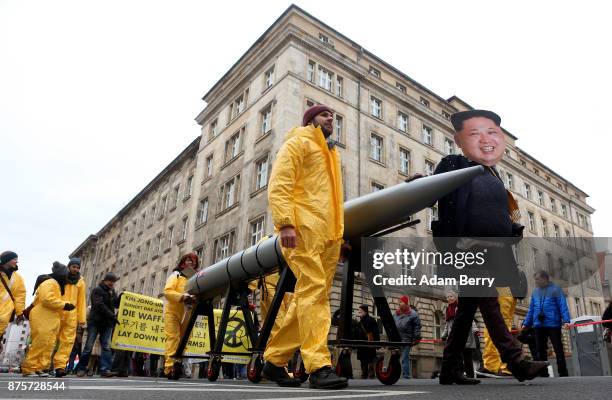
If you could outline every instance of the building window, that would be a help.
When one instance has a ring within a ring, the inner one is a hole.
[[[382,119],[382,101],[372,96],[371,99],[371,115],[377,118]]]
[[[229,162],[238,156],[241,152],[242,137],[246,128],[243,127],[229,138],[225,144],[225,163]]]
[[[556,224],[554,224],[553,227],[553,231],[554,235],[556,238],[560,238],[560,233],[559,226]]]
[[[167,229],[166,245],[166,249],[170,249],[172,247],[173,243],[174,226],[169,226]]]
[[[251,222],[250,227],[251,227],[250,232],[250,245],[252,246],[258,243],[263,238],[264,232],[264,218],[263,216]]]
[[[159,209],[159,218],[161,218],[165,215],[167,208],[167,197],[168,196],[164,195],[161,200],[160,206]]]
[[[184,217],[182,220],[181,237],[181,241],[185,241],[187,237],[188,223],[188,217]]]
[[[426,160],[425,163],[425,171],[424,171],[426,175],[433,175],[435,170],[435,165],[433,162]]]
[[[535,225],[534,216],[533,212],[528,212],[528,221],[529,229],[530,231],[535,233]]]
[[[329,38],[327,36],[320,33],[319,35],[319,39],[322,43],[329,44],[330,44]]]
[[[426,107],[430,108],[430,104],[429,100],[425,99],[424,97],[420,97],[420,98],[419,102]]]
[[[445,151],[447,155],[450,155],[455,154],[455,148],[454,143],[451,139],[447,138],[445,138]]]
[[[451,114],[447,112],[444,110],[442,110],[441,113],[443,117],[447,120],[450,120],[451,118]]]
[[[527,165],[526,161],[524,159],[520,159],[520,162],[523,167],[526,167]]]
[[[427,209],[427,230],[431,230],[432,223],[433,221],[438,219],[438,210],[436,206],[432,207]]]
[[[513,176],[511,173],[507,173],[506,176],[506,180],[507,188],[512,189],[514,189],[514,183]]]
[[[157,279],[156,273],[153,273],[149,282],[148,293],[150,295],[155,295],[155,287],[156,277]]]
[[[146,211],[144,211],[141,216],[140,227],[139,231],[141,232],[144,231],[146,223]]]
[[[557,213],[556,200],[554,198],[550,198],[550,202],[551,210],[553,213]]]
[[[212,154],[206,158],[206,179],[211,178],[213,175],[213,170],[214,162],[213,164],[214,159]]]
[[[541,223],[542,237],[548,237],[547,220],[543,218],[541,219]]]
[[[331,92],[332,91],[333,73],[320,66],[319,67],[319,86],[324,89]]]
[[[535,167],[533,171],[536,176],[539,176],[539,170],[536,168]],[[506,152],[509,152],[509,150],[506,150]]]
[[[398,82],[396,82],[396,88],[401,92],[405,94],[407,93],[406,86],[405,86]]]
[[[505,149],[505,151],[504,152],[506,157],[511,158],[511,153],[509,149]]]
[[[308,65],[307,78],[309,82],[314,83],[315,77],[315,67],[316,63],[313,61],[309,61]]]
[[[230,108],[230,119],[232,119],[236,117],[242,113],[245,109],[248,95],[248,89],[243,93],[241,94],[235,99]]]
[[[383,138],[373,133],[371,135],[371,150],[370,157],[375,161],[383,163]]]
[[[271,123],[272,109],[272,105],[270,105],[264,109],[260,114],[261,114],[261,135],[265,135],[271,131]]]
[[[411,155],[409,150],[400,147],[399,152],[399,172],[405,175],[409,175],[410,173],[410,167]]]
[[[268,173],[268,155],[260,159],[256,163],[255,191],[261,189],[267,186]]]
[[[524,186],[524,194],[526,198],[531,199],[531,189],[530,185],[525,183]]]
[[[151,240],[146,241],[145,250],[142,255],[143,256],[143,260],[142,262],[143,264],[146,263],[149,257],[149,255],[151,251]]]
[[[155,216],[156,210],[156,205],[152,205],[151,207],[149,223],[148,222],[148,227],[151,227],[153,224]]]
[[[142,278],[140,281],[139,290],[138,294],[144,294],[145,286],[145,278]]]
[[[337,76],[336,79],[336,95],[339,97],[343,97],[343,89],[344,85],[343,78],[339,76]]]
[[[208,198],[203,198],[205,199],[200,200],[198,206],[197,217],[197,221],[198,225],[201,224],[206,223],[208,218],[208,211],[209,205]]]
[[[344,125],[343,124],[343,118],[341,115],[337,114],[335,116],[335,140],[340,143],[344,143],[343,130]]]
[[[222,211],[232,206],[238,202],[238,188],[240,177],[240,175],[237,175],[222,185],[220,189],[220,199],[219,203]]]
[[[226,258],[230,256],[233,252],[234,241],[235,231],[231,231],[215,240],[214,245],[214,258],[213,262],[217,262]]]
[[[538,202],[540,206],[544,206],[544,195],[543,191],[538,190]]]
[[[401,112],[398,112],[398,126],[399,130],[407,134],[409,126],[408,124],[409,122],[408,115],[405,114]]]
[[[192,195],[193,185],[193,175],[190,175],[187,179],[187,189],[185,192],[185,198],[187,198],[191,196]]]
[[[561,212],[563,217],[567,218],[567,208],[565,204],[561,204]]]
[[[376,182],[372,182],[371,185],[371,190],[372,192],[376,192],[384,189],[385,187],[385,186]]]
[[[173,189],[172,197],[171,202],[171,208],[175,209],[178,203],[180,189],[180,185],[176,185]]]
[[[209,141],[213,139],[217,136],[218,132],[218,119],[214,119],[210,124],[209,131]]]
[[[422,128],[422,139],[424,143],[428,145],[433,146],[433,130],[430,126],[423,125]]]
[[[372,75],[376,76],[377,78],[381,78],[381,74],[380,70],[372,66],[370,66],[369,69],[369,73]]]
[[[264,89],[266,89],[270,87],[274,84],[274,66],[273,66],[267,70],[264,74]]]
[[[445,318],[444,314],[440,311],[439,310],[434,312],[434,339],[441,339],[442,333],[444,329],[443,325],[445,324]],[[471,328],[470,331],[471,333]]]
[[[153,256],[157,256],[159,255],[161,251],[162,241],[162,234],[161,232],[156,235],[156,237],[153,252]]]

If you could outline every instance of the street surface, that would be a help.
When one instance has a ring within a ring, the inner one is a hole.
[[[423,399],[440,400],[444,399],[513,400],[523,399],[550,400],[602,399],[609,398],[612,391],[612,377],[539,378],[528,384],[520,383],[513,379],[487,379],[477,386],[443,386],[438,384],[437,380],[425,379],[408,380],[402,379],[392,386],[384,386],[376,380],[351,380],[349,388],[338,391],[310,390],[306,382],[301,388],[282,388],[270,383],[253,384],[245,380],[220,380],[214,383],[204,380],[185,379],[177,382],[153,378],[82,378],[70,377],[65,379],[43,378],[23,378],[19,375],[11,374],[0,374],[0,399],[58,399],[159,400],[188,398],[229,400],[238,399],[310,400],[341,399]],[[31,383],[33,388],[36,382],[57,383],[64,383],[65,389],[37,390],[29,387]],[[8,390],[11,383],[13,390]]]

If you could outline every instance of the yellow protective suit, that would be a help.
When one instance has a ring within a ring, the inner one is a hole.
[[[25,305],[26,291],[24,281],[22,277],[18,272],[14,271],[12,274],[10,280],[4,272],[0,272],[0,277],[8,286],[15,301],[14,302],[2,283],[0,283],[0,337],[3,335],[8,325],[14,310],[15,313],[15,317],[22,315]]]
[[[185,305],[181,300],[183,294],[185,294],[186,277],[175,271],[168,279],[164,288],[164,294],[165,298],[164,307],[164,329],[166,337],[165,348],[165,356],[164,371],[167,375],[171,373],[174,362],[181,361],[171,356],[176,352],[181,337],[185,330],[189,318],[184,318],[186,309]]]
[[[76,284],[67,283],[65,286],[65,292],[62,298],[64,302],[73,304],[76,308],[70,311],[62,311],[59,332],[57,337],[58,347],[53,358],[53,364],[56,369],[60,368],[63,369],[66,367],[71,352],[75,342],[76,336],[77,325],[86,323],[86,287],[84,279],[80,278]]]
[[[500,373],[511,374],[506,364],[502,362],[498,351],[490,337],[488,332],[485,327],[484,337],[483,365],[485,369],[494,373]],[[500,311],[508,329],[511,330],[513,318],[517,302],[510,292],[509,288],[498,288],[499,297],[498,298],[500,309]]]
[[[268,197],[276,232],[286,226],[293,226],[297,234],[297,248],[283,248],[283,256],[296,278],[295,291],[280,329],[268,342],[264,356],[265,360],[277,366],[285,366],[294,353],[299,348],[304,361],[306,372],[310,373],[322,367],[331,365],[331,357],[326,343],[331,323],[329,294],[339,257],[344,227],[342,180],[339,155],[336,148],[329,150],[321,128],[311,126],[294,128],[286,137],[283,145],[277,155],[269,182]]]
[[[62,298],[60,286],[56,280],[52,279],[47,279],[38,286],[32,309],[29,316],[30,326],[31,345],[21,366],[22,373],[31,373],[48,369],[50,365],[51,355],[54,349],[60,325],[61,315],[64,306],[66,302]]]

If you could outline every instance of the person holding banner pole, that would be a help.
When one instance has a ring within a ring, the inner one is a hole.
[[[185,318],[186,305],[193,304],[196,300],[195,296],[185,293],[185,286],[189,277],[195,273],[199,267],[199,261],[196,253],[190,253],[183,256],[167,281],[163,293],[165,298],[163,315],[164,321],[164,330],[166,335],[164,373],[170,380],[179,380],[182,368],[182,361],[174,357],[182,335],[185,331],[186,325],[188,318]]]

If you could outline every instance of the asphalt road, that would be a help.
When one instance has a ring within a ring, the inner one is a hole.
[[[23,378],[19,375],[0,374],[0,399],[89,399],[132,400],[143,399],[152,400],[181,399],[186,398],[231,400],[236,399],[248,399],[259,400],[268,399],[281,400],[366,399],[370,398],[381,399],[472,399],[485,400],[522,399],[551,400],[600,399],[609,398],[612,391],[612,377],[539,378],[528,384],[518,382],[512,379],[488,379],[475,386],[443,386],[438,384],[436,380],[423,379],[411,380],[401,380],[393,386],[382,385],[376,380],[351,380],[348,389],[336,391],[312,390],[304,383],[301,388],[282,388],[270,383],[252,384],[248,381],[230,380],[223,380],[213,383],[203,380],[182,380],[178,382],[151,378],[79,378],[73,377],[65,379],[41,378]],[[41,390],[43,385],[64,383],[64,389]]]

